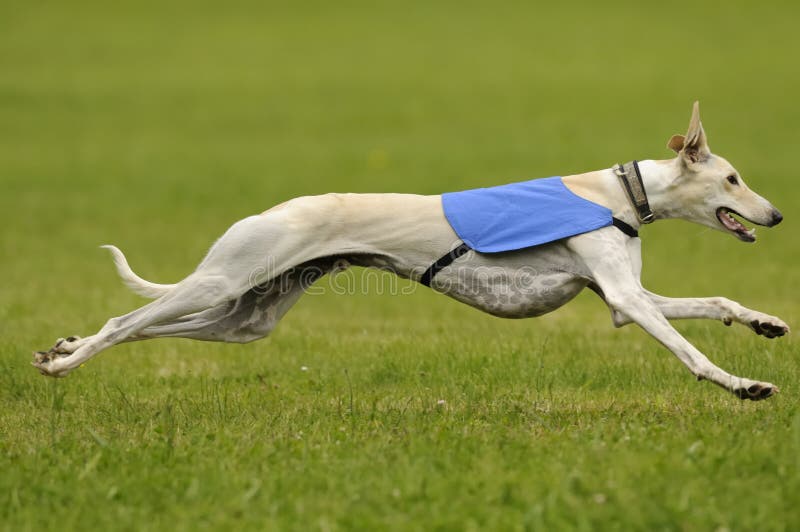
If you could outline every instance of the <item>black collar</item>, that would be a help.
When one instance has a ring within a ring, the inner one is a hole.
[[[654,221],[654,214],[650,208],[637,161],[634,160],[627,163],[615,165],[613,169],[615,173],[619,178],[638,217],[640,222],[644,224],[650,223]],[[635,179],[631,178],[635,175]]]

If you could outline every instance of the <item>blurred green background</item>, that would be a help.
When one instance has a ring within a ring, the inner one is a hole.
[[[120,245],[139,274],[156,282],[175,282],[192,270],[214,239],[236,220],[294,196],[332,191],[435,193],[602,168],[630,159],[667,158],[669,135],[686,132],[692,101],[699,100],[711,148],[734,163],[750,186],[780,207],[786,221],[747,246],[726,235],[675,220],[644,229],[645,286],[666,295],[723,295],[797,324],[798,245],[797,126],[800,116],[796,2],[500,2],[5,2],[0,2],[0,519],[7,530],[67,527],[353,529],[513,529],[559,527],[786,529],[798,521],[800,431],[797,347],[791,338],[772,342],[713,323],[682,323],[678,328],[725,369],[778,383],[784,393],[764,404],[741,404],[709,385],[697,385],[671,355],[636,329],[613,330],[604,306],[590,293],[540,321],[500,321],[421,289],[411,296],[307,297],[291,312],[270,339],[243,347],[168,340],[119,346],[62,381],[44,380],[28,364],[30,352],[69,334],[90,334],[106,321],[143,303],[121,286],[100,243]]]

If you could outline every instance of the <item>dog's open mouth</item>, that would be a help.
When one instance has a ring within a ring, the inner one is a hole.
[[[717,209],[716,214],[717,218],[726,229],[734,234],[741,240],[747,242],[753,242],[756,240],[755,229],[749,229],[745,226],[733,216],[735,214],[740,217],[744,218],[740,214],[725,207],[721,207]]]

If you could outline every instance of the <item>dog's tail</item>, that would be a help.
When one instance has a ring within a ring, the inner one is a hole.
[[[118,273],[125,285],[135,293],[141,296],[153,299],[157,298],[163,295],[176,285],[157,284],[147,281],[136,275],[130,267],[122,251],[112,245],[103,245],[102,247],[110,251]]]

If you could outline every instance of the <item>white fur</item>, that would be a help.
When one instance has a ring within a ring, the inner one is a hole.
[[[137,293],[156,300],[124,316],[112,318],[96,335],[61,339],[48,352],[36,352],[34,365],[45,375],[62,377],[104,349],[122,342],[169,336],[230,342],[247,342],[266,336],[310,284],[324,274],[348,264],[386,268],[405,278],[416,279],[435,261],[460,242],[443,215],[440,197],[399,194],[331,194],[295,199],[236,223],[214,244],[196,271],[175,285],[160,285],[143,280],[130,269],[121,250],[108,246],[123,282]],[[789,327],[778,318],[754,311],[724,298],[668,298],[645,291],[640,282],[641,262],[640,239],[628,237],[612,226],[538,247],[500,254],[468,253],[435,276],[432,288],[489,313],[506,317],[538,316],[562,306],[588,285],[600,295],[610,307],[615,326],[635,322],[673,352],[698,379],[707,379],[745,399],[764,399],[777,391],[775,385],[732,376],[713,364],[670,325],[668,319],[701,318],[741,323],[768,337],[782,336]],[[719,207],[727,208],[760,225],[773,225],[781,219],[771,204],[747,188],[729,162],[710,153],[695,105],[688,135],[669,140],[679,156],[667,161],[641,161],[640,168],[655,218],[681,218],[729,232],[715,215]],[[638,228],[639,223],[614,172],[610,169],[563,178],[566,185],[575,193],[611,209],[615,216]],[[730,175],[736,175],[738,184],[728,182]]]

